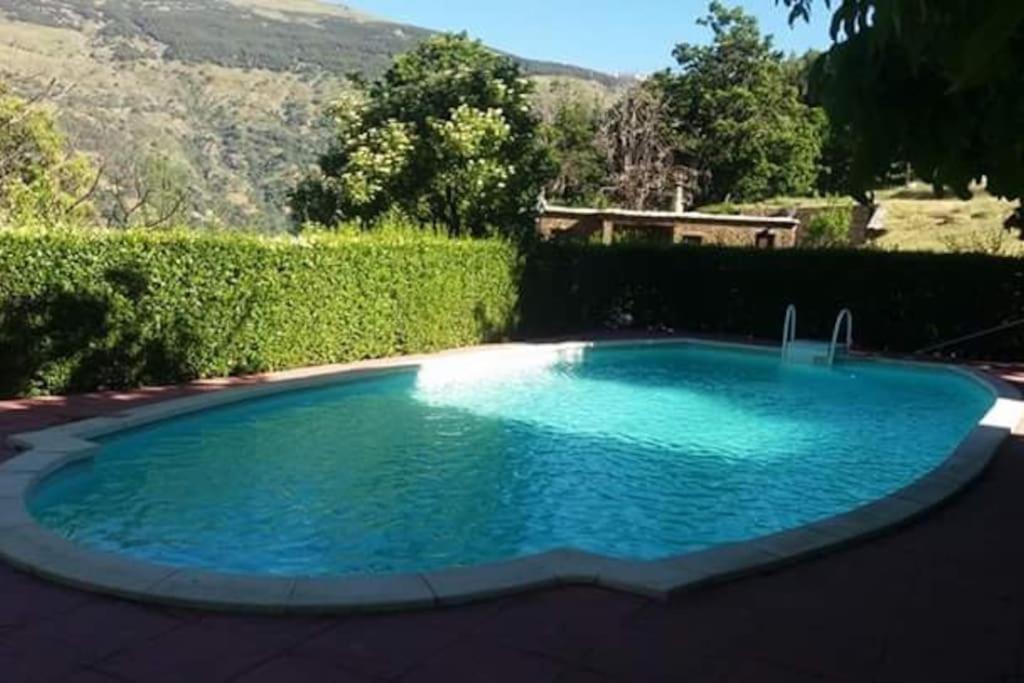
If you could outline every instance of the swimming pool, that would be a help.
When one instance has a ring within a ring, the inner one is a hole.
[[[26,497],[32,520],[77,547],[157,566],[242,576],[329,579],[420,574],[532,557],[567,547],[591,556],[636,563],[656,563],[802,528],[892,496],[941,466],[996,404],[996,392],[963,372],[874,361],[848,361],[831,368],[787,364],[763,350],[684,343],[538,346],[449,356],[360,376],[343,375],[324,384],[231,402],[96,437],[97,452],[39,478]]]

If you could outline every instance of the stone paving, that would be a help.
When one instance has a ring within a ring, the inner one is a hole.
[[[851,549],[786,569],[683,595],[666,604],[586,587],[559,589],[450,610],[391,615],[326,618],[276,618],[221,615],[139,605],[56,586],[0,565],[0,683],[31,681],[110,682],[210,681],[447,682],[599,683],[645,681],[794,681],[1024,683],[1024,447],[1024,435],[1007,443],[983,478],[954,502],[912,526]],[[177,388],[28,401],[0,402],[0,437],[169,398],[253,380],[237,380]],[[1021,383],[1024,373],[1007,369],[1003,376]],[[12,454],[0,449],[0,461]]]

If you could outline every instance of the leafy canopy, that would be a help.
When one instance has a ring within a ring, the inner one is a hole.
[[[967,198],[972,182],[985,180],[991,193],[1018,200],[1024,191],[1024,137],[1020,136],[1024,106],[1024,2],[1003,0],[823,0],[822,8],[833,9],[832,34],[834,44],[817,66],[812,82],[834,123],[847,129],[852,139],[851,181],[860,193],[867,193],[893,161],[908,161],[919,177]],[[815,6],[813,0],[778,0],[790,8],[792,20],[807,18]]]
[[[94,207],[89,200],[98,177],[87,158],[70,150],[64,137],[58,129],[52,112],[36,103],[14,95],[0,82],[0,227],[43,225],[60,225],[84,222],[94,218]]]
[[[544,143],[549,150],[557,170],[546,189],[546,193],[549,198],[562,204],[587,206],[602,203],[601,193],[607,174],[603,152],[597,141],[602,121],[602,112],[598,103],[589,101],[577,95],[560,99],[556,104],[550,121],[544,123],[541,130]]]
[[[802,102],[797,84],[781,53],[775,50],[770,37],[761,36],[757,20],[739,8],[729,8],[716,0],[709,6],[709,14],[697,23],[710,29],[713,37],[711,45],[679,44],[673,53],[680,70],[656,76],[669,102],[683,164],[696,169],[707,179],[700,196],[706,202],[719,202],[727,200],[753,201],[776,195],[805,195],[814,188],[825,122],[823,114]]]
[[[481,235],[527,228],[540,191],[552,171],[551,162],[538,133],[539,124],[527,101],[532,87],[515,61],[499,55],[463,35],[443,35],[428,40],[409,53],[398,57],[383,77],[335,103],[332,112],[336,129],[335,142],[319,162],[319,171],[303,181],[292,194],[293,215],[297,222],[315,221],[329,226],[353,217],[369,223],[396,208],[424,223],[442,227],[453,235]]]

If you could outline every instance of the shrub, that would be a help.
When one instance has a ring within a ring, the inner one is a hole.
[[[706,247],[693,249],[630,245],[591,247],[568,244],[546,244],[536,247],[527,260],[521,295],[521,334],[528,336],[558,336],[607,329],[609,320],[626,321],[635,330],[670,329],[685,332],[779,339],[786,306],[792,302],[800,308],[799,335],[806,338],[829,339],[838,310],[851,307],[856,319],[856,342],[866,348],[895,352],[911,352],[1024,317],[1024,260],[973,254],[894,253],[869,250],[761,250]],[[1024,327],[964,345],[958,352],[979,357],[1020,359],[1024,350]]]
[[[299,240],[224,234],[12,230],[0,234],[0,395],[71,392],[162,383],[425,351],[480,342],[505,336],[511,327],[516,305],[518,256],[514,247],[500,240],[458,240],[399,231],[365,234],[316,235]]]
[[[814,213],[803,230],[800,242],[801,246],[815,248],[832,248],[850,245],[850,229],[854,212],[850,206],[833,205]]]
[[[524,254],[501,240],[457,240],[398,228],[369,233],[310,234],[300,239],[176,232],[0,231],[0,396],[68,392],[163,383],[441,349],[503,338],[513,332],[525,337],[582,335],[609,328],[639,331],[659,330],[778,339],[786,304],[799,305],[801,337],[828,339],[838,309],[849,306],[856,316],[856,343],[874,350],[909,352],[1020,318],[1024,305],[1024,259],[968,254],[901,253],[842,250],[764,250],[706,247],[695,249],[642,244],[596,245],[536,243]],[[1024,348],[1024,327],[964,346],[968,355],[1019,359]]]

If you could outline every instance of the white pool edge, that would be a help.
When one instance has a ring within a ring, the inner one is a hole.
[[[834,550],[910,522],[948,500],[980,476],[1003,443],[1024,418],[1024,403],[1013,385],[969,368],[911,361],[877,359],[888,364],[943,368],[970,377],[995,394],[996,404],[942,464],[907,487],[858,509],[787,531],[656,561],[629,561],[567,548],[497,563],[416,574],[335,578],[283,578],[232,574],[160,565],[83,547],[43,527],[28,513],[27,502],[33,488],[51,473],[75,461],[91,457],[100,447],[90,439],[205,409],[269,395],[420,368],[429,363],[480,354],[571,352],[601,347],[678,344],[778,353],[770,347],[684,338],[499,345],[282,373],[267,381],[130,409],[119,415],[96,418],[11,437],[11,443],[26,450],[0,466],[0,559],[22,570],[75,587],[139,601],[233,612],[334,614],[348,612],[406,610],[455,605],[558,585],[595,585],[661,599],[683,591],[773,569]]]

